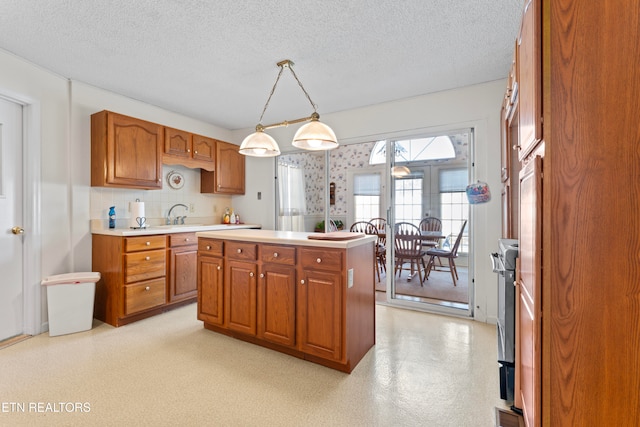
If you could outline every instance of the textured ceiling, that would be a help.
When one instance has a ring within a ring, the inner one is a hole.
[[[296,73],[318,108],[321,115],[503,78],[508,74],[523,4],[522,0],[353,0],[155,0],[0,0],[0,47],[67,78],[92,85],[229,129],[253,127],[257,122],[279,70],[275,63],[284,59],[292,59]],[[290,73],[285,70],[262,123],[294,119],[311,114],[312,108]]]

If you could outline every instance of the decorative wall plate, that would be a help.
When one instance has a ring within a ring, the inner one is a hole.
[[[167,181],[170,187],[174,189],[179,189],[183,187],[184,185],[184,177],[180,172],[174,171],[172,171],[167,174]]]

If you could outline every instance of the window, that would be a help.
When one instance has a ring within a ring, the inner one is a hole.
[[[469,207],[465,191],[467,186],[468,176],[467,169],[441,169],[439,172],[439,181],[440,203],[442,226],[443,235],[450,236],[449,241],[452,246],[461,228],[464,221],[468,219]],[[467,254],[469,250],[468,233],[467,228],[460,244],[459,252]]]
[[[381,193],[381,177],[379,173],[361,174],[354,175],[353,180],[354,208],[354,222],[361,221],[368,221],[374,218],[379,217]]]
[[[455,159],[456,155],[452,140],[450,136],[443,135],[439,136],[395,141],[395,163],[435,160]],[[386,163],[386,141],[377,141],[371,152],[369,164],[373,165]]]
[[[417,174],[402,178],[395,179],[395,222],[409,222],[418,226],[422,216],[423,177],[422,174]]]

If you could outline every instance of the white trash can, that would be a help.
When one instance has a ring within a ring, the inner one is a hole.
[[[95,290],[96,283],[100,278],[100,272],[77,272],[50,276],[41,281],[41,285],[47,288],[49,336],[56,336],[85,331],[92,328]]]

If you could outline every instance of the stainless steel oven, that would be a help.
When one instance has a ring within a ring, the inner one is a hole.
[[[515,360],[515,279],[516,259],[518,255],[518,241],[511,239],[498,239],[498,252],[490,254],[494,270],[498,275],[498,311],[497,328],[498,350],[498,360],[500,376],[500,398],[513,403],[514,393]]]

